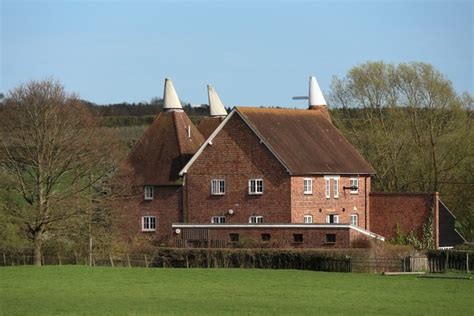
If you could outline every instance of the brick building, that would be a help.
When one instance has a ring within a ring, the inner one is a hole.
[[[223,247],[235,244],[256,244],[269,247],[326,247],[337,248],[350,247],[361,240],[392,238],[393,225],[399,222],[403,224],[407,217],[412,219],[411,224],[402,227],[419,232],[432,208],[409,198],[404,212],[390,213],[390,203],[381,196],[371,193],[371,178],[376,172],[333,125],[323,96],[315,79],[310,77],[309,110],[300,110],[236,107],[228,114],[214,89],[208,86],[211,117],[203,120],[196,129],[182,109],[171,81],[166,79],[164,97],[165,107],[132,151],[129,160],[134,174],[136,191],[144,194],[128,201],[130,224],[163,243],[179,246],[202,246]],[[440,246],[438,213],[436,213],[436,243]],[[449,223],[447,231],[454,230]]]
[[[204,142],[204,138],[184,112],[171,80],[166,78],[164,92],[164,107],[163,112],[159,113],[153,122],[136,144],[129,155],[128,162],[131,170],[133,191],[131,197],[124,202],[126,206],[124,220],[130,234],[141,232],[154,235],[155,239],[161,242],[166,242],[169,238],[171,231],[171,224],[183,221],[182,209],[183,195],[183,179],[179,176],[179,172]]]
[[[420,239],[423,235],[423,229],[431,220],[433,223],[435,246],[443,248],[463,243],[465,240],[454,227],[454,222],[456,218],[440,199],[439,193],[405,193],[383,192],[370,192],[372,232],[385,236],[389,240],[395,237],[397,232],[405,235],[412,232]]]

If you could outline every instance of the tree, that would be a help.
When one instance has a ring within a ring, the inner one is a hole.
[[[88,193],[91,187],[107,180],[113,171],[117,161],[116,146],[112,137],[99,128],[89,110],[76,96],[66,93],[60,83],[50,80],[32,81],[16,88],[7,95],[0,120],[0,172],[5,175],[2,188],[10,198],[2,210],[16,218],[33,242],[35,265],[41,265],[41,253],[43,241],[47,238],[50,231],[78,215],[83,214],[89,206]]]
[[[346,135],[372,164],[377,172],[377,176],[374,189],[386,191],[407,191],[440,192],[443,198],[454,210],[458,209],[459,221],[464,224],[463,232],[468,238],[472,238],[474,196],[465,192],[472,192],[474,181],[472,170],[474,162],[474,134],[472,112],[472,98],[469,94],[458,95],[453,88],[451,82],[429,64],[423,63],[403,63],[398,65],[386,64],[382,62],[369,62],[352,68],[343,79],[334,78],[330,100],[339,107],[334,113],[336,122]]]

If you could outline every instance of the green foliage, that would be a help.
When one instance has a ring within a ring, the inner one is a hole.
[[[414,231],[410,231],[408,234],[404,234],[401,230],[398,222],[395,229],[395,235],[390,242],[396,245],[407,245],[411,246],[416,249],[421,250],[427,250],[435,248],[435,237],[434,216],[432,211],[430,215],[426,221],[423,225],[422,231],[422,235],[421,239],[417,237]]]
[[[404,234],[401,230],[398,222],[395,229],[395,237],[390,240],[391,243],[397,245],[407,245],[411,246],[416,249],[421,250],[435,249],[434,226],[434,217],[432,212],[425,223],[423,225],[423,234],[421,239],[417,237],[414,231],[410,231],[408,234]]]
[[[435,249],[435,235],[434,216],[433,211],[432,211],[428,219],[423,225],[422,250],[423,249]]]
[[[473,98],[468,94],[458,95],[452,86],[451,82],[429,64],[416,62],[412,63],[388,64],[381,62],[368,62],[354,67],[342,79],[334,78],[332,85],[332,91],[329,99],[334,108],[332,114],[335,123],[351,143],[355,145],[376,170],[378,176],[373,183],[373,190],[378,191],[415,192],[440,192],[441,198],[457,216],[462,234],[470,241],[474,236],[474,196],[471,191],[474,180],[474,133]]]
[[[393,244],[400,245],[407,245],[411,246],[416,249],[423,249],[423,242],[419,240],[415,233],[412,231],[407,234],[403,234],[400,229],[398,224],[397,224],[395,233],[395,237],[391,240],[389,241]]]
[[[107,127],[114,127],[131,126],[135,126],[150,125],[153,121],[155,117],[154,115],[148,115],[146,116],[108,116],[102,117],[101,121],[101,125]]]
[[[474,283],[465,280],[419,279],[414,276],[386,276],[358,273],[330,273],[307,271],[247,269],[182,269],[128,268],[91,268],[78,266],[46,267],[39,268],[31,267],[0,268],[0,312],[7,315],[222,315],[230,314],[243,315],[331,315],[335,314],[372,315],[388,314],[393,315],[471,315],[474,308],[472,297]]]
[[[207,268],[211,267],[218,268],[250,268],[273,269],[295,269],[321,271],[350,272],[350,258],[341,253],[313,250],[294,250],[272,249],[183,249],[163,248],[158,250],[154,255],[154,260],[153,265],[159,267],[165,267],[184,268],[188,267]]]

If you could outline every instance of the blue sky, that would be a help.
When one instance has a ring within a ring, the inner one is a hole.
[[[68,91],[75,92],[85,99],[98,103],[149,101],[153,97],[162,95],[164,78],[172,78],[180,98],[191,103],[207,103],[206,84],[212,83],[226,106],[239,105],[305,107],[305,102],[290,100],[293,95],[307,95],[309,75],[315,74],[323,91],[328,94],[332,75],[343,76],[352,66],[371,60],[380,60],[391,63],[418,61],[431,63],[449,78],[458,92],[467,91],[474,95],[473,77],[473,1],[341,1],[289,2],[251,1],[240,2],[206,1],[181,2],[125,1],[17,1],[1,0],[1,74],[0,91],[5,92],[28,80],[52,77],[62,82]]]

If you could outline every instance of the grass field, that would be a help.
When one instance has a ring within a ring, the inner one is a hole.
[[[10,267],[0,268],[0,314],[11,315],[115,314],[141,315],[146,314],[251,314],[255,315],[272,314],[294,315],[303,314],[339,314],[362,315],[370,314],[453,315],[474,315],[474,280],[419,279],[414,276],[389,276],[349,273],[334,273],[288,270],[194,269],[118,268],[71,266],[49,266],[44,267]]]

